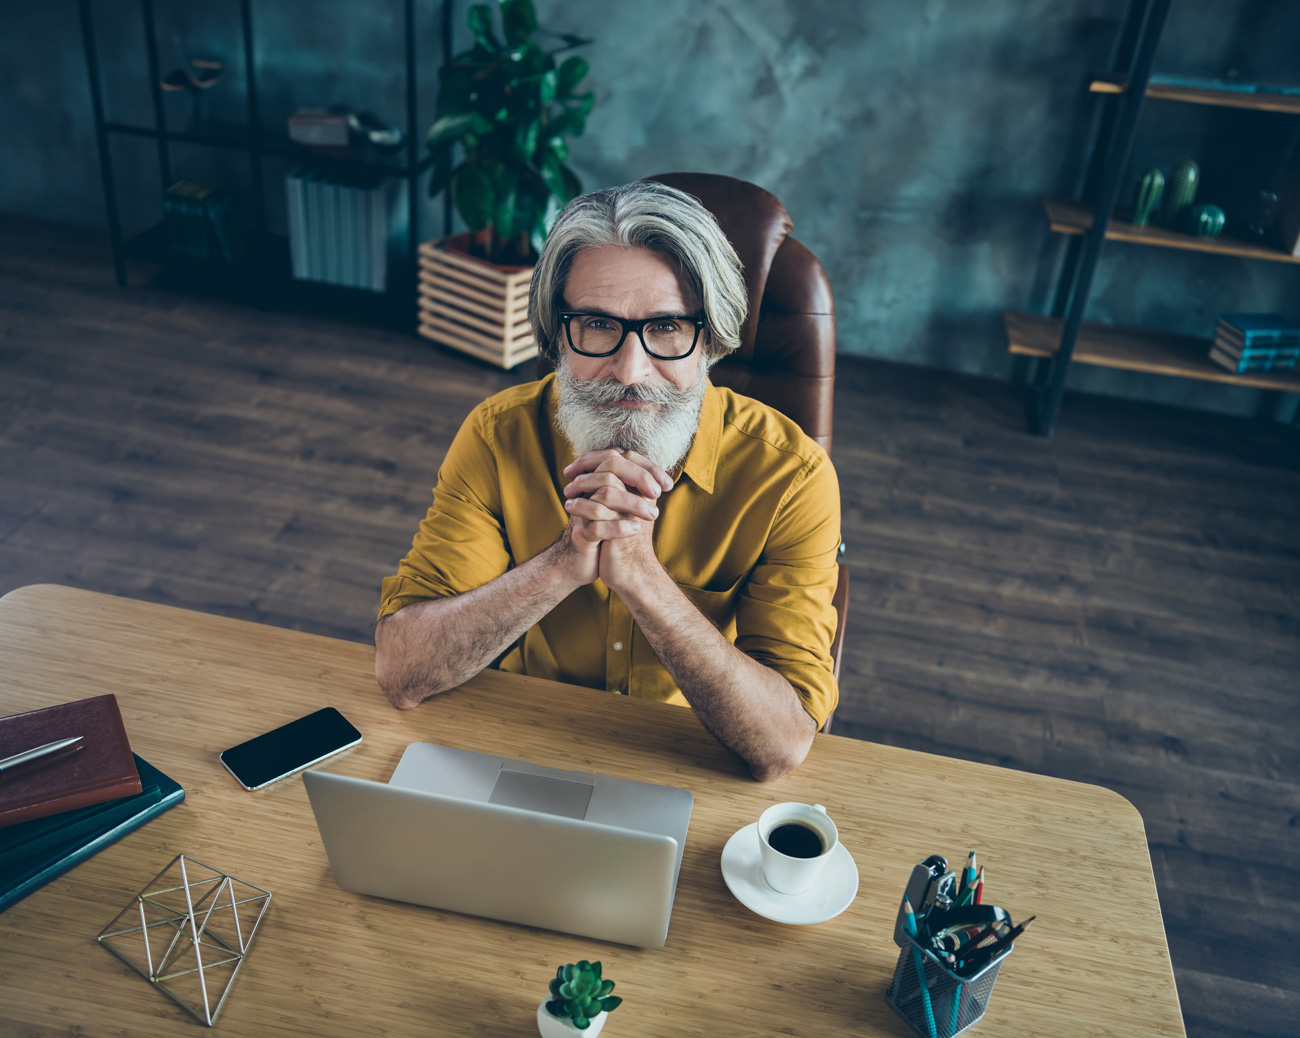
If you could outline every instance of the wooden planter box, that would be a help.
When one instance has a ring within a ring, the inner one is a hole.
[[[418,332],[423,336],[508,370],[537,356],[538,352],[528,321],[528,293],[533,267],[499,267],[463,252],[470,235],[464,234],[420,245],[418,293]]]

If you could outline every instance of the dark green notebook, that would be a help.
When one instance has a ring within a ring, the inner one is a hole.
[[[24,897],[184,799],[185,792],[178,784],[134,754],[143,792],[136,795],[17,824],[0,830],[0,913]]]

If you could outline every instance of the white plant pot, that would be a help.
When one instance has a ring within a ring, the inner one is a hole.
[[[577,1029],[570,1019],[552,1016],[546,1009],[546,1002],[551,1000],[549,994],[538,1007],[537,1022],[541,1038],[595,1038],[600,1032],[608,1014],[604,1011],[591,1019],[589,1027],[584,1030]]]

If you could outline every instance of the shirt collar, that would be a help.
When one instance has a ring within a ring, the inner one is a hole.
[[[701,408],[699,426],[686,457],[682,471],[707,493],[713,493],[723,429],[723,408],[719,390],[710,383],[706,388]]]

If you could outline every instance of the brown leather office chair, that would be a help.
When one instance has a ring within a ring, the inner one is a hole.
[[[712,212],[740,257],[749,298],[749,313],[742,331],[740,348],[711,369],[712,382],[764,402],[793,419],[829,452],[831,447],[835,349],[835,318],[832,292],[824,270],[814,255],[791,235],[793,223],[782,203],[772,194],[754,184],[724,175],[700,173],[668,173],[649,178],[691,194]],[[838,622],[831,649],[836,679],[840,676],[849,588],[849,571],[841,562],[834,600]],[[552,369],[543,357],[538,364],[539,377]],[[822,731],[831,729],[829,717]]]

